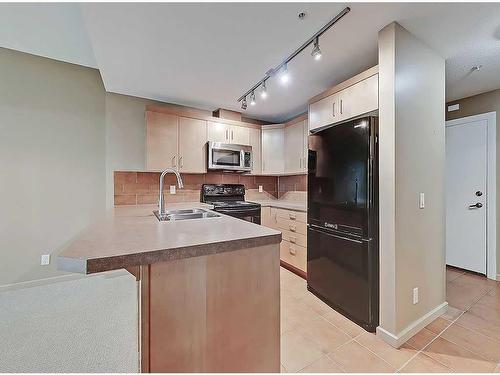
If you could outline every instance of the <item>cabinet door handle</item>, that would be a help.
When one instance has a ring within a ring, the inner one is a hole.
[[[335,102],[333,102],[332,105],[332,114],[334,118],[335,116]]]
[[[300,159],[300,169],[302,169],[302,156]]]
[[[181,168],[183,168],[183,158],[181,155],[179,159],[180,167]]]
[[[176,157],[176,156],[175,154],[172,158],[172,166],[175,167],[176,165],[175,161]]]
[[[343,112],[343,101],[341,98],[340,103],[340,114],[344,113]]]
[[[228,129],[226,129],[225,132],[225,139],[228,140],[229,140]]]
[[[234,138],[234,132],[235,131],[231,130],[231,140],[235,139]]]

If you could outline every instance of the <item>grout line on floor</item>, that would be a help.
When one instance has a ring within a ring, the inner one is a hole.
[[[394,366],[386,360],[372,350],[366,346],[362,344],[362,343],[355,339],[354,340],[355,342],[366,349],[377,357],[384,361],[386,363],[392,368],[396,371],[397,369],[398,368]],[[356,337],[356,338],[361,336],[361,334],[357,336]]]

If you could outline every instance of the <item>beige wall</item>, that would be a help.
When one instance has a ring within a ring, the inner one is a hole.
[[[113,180],[113,172],[123,170],[145,170],[146,143],[145,136],[145,110],[147,105],[156,104],[161,103],[145,99],[129,96],[111,93],[105,93],[105,100],[106,145],[106,207],[113,207],[113,193],[114,189]]]
[[[397,337],[427,314],[445,302],[445,231],[444,186],[445,149],[444,144],[444,94],[445,82],[444,59],[397,24],[393,23],[379,32],[380,128],[380,208],[381,306],[380,327]],[[425,192],[426,209],[418,209],[419,192]],[[419,303],[413,306],[412,293],[414,287],[419,287]]]
[[[447,105],[456,104],[460,104],[460,109],[452,112],[446,112],[446,120],[450,120],[484,113],[496,111],[497,115],[496,119],[497,127],[500,123],[500,89],[489,92],[449,102]],[[500,237],[497,238],[497,273],[500,273]],[[497,233],[500,233],[500,200],[497,198]],[[498,170],[500,167],[500,147],[497,147],[497,182],[500,177],[500,173]],[[497,130],[497,145],[500,145],[500,132]],[[498,182],[497,183],[497,197],[500,193]]]
[[[105,211],[105,161],[104,90],[99,71],[5,49],[0,49],[0,174],[0,195],[2,199],[2,213],[0,217],[0,286],[61,275],[56,270],[56,255],[68,241]],[[51,253],[51,265],[40,267],[40,255]]]

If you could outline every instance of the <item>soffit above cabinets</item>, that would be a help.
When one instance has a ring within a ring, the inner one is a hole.
[[[267,70],[280,62],[344,8],[346,4],[330,3],[134,3],[28,4],[0,4],[0,46],[83,65],[99,68],[107,91],[213,110],[221,107],[241,111],[236,99],[262,77]],[[328,88],[368,68],[377,64],[377,31],[395,20],[447,59],[447,100],[468,96],[500,87],[500,23],[496,15],[500,13],[500,3],[353,3],[349,13],[319,39],[323,56],[320,61],[314,61],[307,49],[288,65],[292,80],[286,88],[271,78],[267,83],[269,97],[264,101],[257,99],[257,106],[249,106],[244,116],[274,122],[282,122],[306,110],[309,99]],[[471,73],[470,67],[482,64],[482,70]],[[302,10],[308,14],[302,22],[297,16]]]

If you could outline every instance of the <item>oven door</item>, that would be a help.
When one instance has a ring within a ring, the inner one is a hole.
[[[229,209],[219,208],[214,211],[230,216],[254,223],[260,225],[261,221],[261,214],[260,216],[261,208],[239,209]]]
[[[218,142],[209,142],[208,153],[208,169],[215,170],[249,171],[251,171],[252,159],[251,146],[229,144],[225,144]]]

